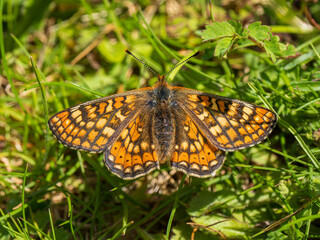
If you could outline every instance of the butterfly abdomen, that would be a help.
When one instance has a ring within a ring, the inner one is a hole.
[[[158,161],[159,159],[160,163],[164,163],[170,156],[172,152],[172,148],[174,140],[175,125],[171,114],[170,111],[162,109],[157,109],[154,113],[152,121],[153,125],[153,132],[152,136],[154,137],[153,142],[154,142],[156,147],[155,149],[158,156]]]

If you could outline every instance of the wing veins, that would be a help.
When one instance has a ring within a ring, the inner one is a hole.
[[[121,108],[116,109],[119,110],[114,112],[113,111],[112,116],[109,117],[106,123],[102,129],[101,127],[101,129],[95,138],[92,144],[93,144],[92,147],[100,137],[102,135],[103,131],[103,130],[105,127],[109,127],[108,125],[115,115],[120,110],[121,112]],[[135,109],[129,113],[124,120],[124,121],[122,121],[119,125],[117,129],[119,128],[122,123],[129,117],[130,119],[130,115],[136,111],[138,110]],[[101,118],[102,117],[98,118],[93,127],[92,126],[92,130],[96,124]]]
[[[185,106],[182,102],[178,101],[178,105],[190,116],[196,125],[199,129],[199,130],[204,132],[204,134],[202,135],[206,136],[207,140],[213,145],[217,147],[219,145],[210,131],[207,126],[203,123],[201,121],[194,113]]]
[[[91,131],[94,130],[95,127],[97,123],[102,117],[102,116],[96,118],[94,123],[92,127],[87,131],[84,137],[85,138],[87,138]],[[118,111],[113,111],[110,117],[108,118],[107,122],[104,127],[108,126],[108,125],[115,115],[117,113],[122,110],[120,109],[122,108],[117,108],[119,109],[115,109]],[[98,135],[100,137],[103,131],[103,130],[102,128],[99,132],[99,133],[91,144],[90,143],[91,147],[95,144],[95,143],[97,140]],[[121,122],[119,126],[118,127],[123,123]],[[127,115],[126,119],[128,117]],[[84,124],[83,128],[85,126]]]
[[[82,137],[83,139],[87,138],[88,134],[89,134],[96,124],[98,120],[102,118],[102,116],[101,116],[98,118],[97,116],[96,121],[94,124],[91,128],[90,130],[86,131],[86,134]],[[74,137],[74,139],[78,137],[79,132],[85,128],[86,126],[86,124],[85,124],[81,127],[79,127],[79,131],[77,133]],[[116,112],[114,112],[112,118],[111,116],[109,117],[107,122],[106,125],[108,124],[109,120],[113,118],[113,117]],[[86,114],[84,114],[80,114],[76,119],[81,116],[84,117],[82,116]],[[91,105],[89,104],[87,105],[86,106],[87,106]],[[64,132],[66,128],[67,129],[66,127],[64,130]],[[116,109],[119,110],[119,109],[120,108]],[[84,106],[80,106],[83,107],[84,107]],[[104,115],[106,115],[105,113]],[[101,130],[100,132],[102,132]],[[95,144],[95,141],[94,142]]]
[[[120,136],[122,132],[128,125],[131,121],[134,121],[131,119],[136,119],[136,117],[147,107],[145,107],[139,110],[135,110],[128,115],[120,124],[117,129],[108,140],[108,143],[107,141],[106,146],[109,146],[113,144]]]
[[[72,136],[71,134],[74,129],[74,128],[71,130],[69,134],[68,133],[66,139],[71,135],[74,141],[74,139],[76,139],[79,133],[86,125],[85,123],[82,127],[79,127],[79,131],[77,132],[75,136]],[[81,116],[83,115],[81,114],[74,119],[73,120],[68,126],[70,126],[71,123],[75,123],[76,119],[80,117]],[[87,134],[92,130],[88,131],[87,132],[85,136],[86,138],[87,136]],[[65,132],[65,130],[69,127],[65,127],[67,128],[64,128],[64,130],[61,134],[64,132]]]
[[[225,118],[231,127],[237,134],[237,138],[239,138],[240,135],[241,137],[241,135],[238,130],[238,129],[233,126],[230,122],[230,120],[226,117],[229,115],[225,114],[222,114]],[[232,143],[235,141],[231,141],[232,145],[236,148],[236,146]]]
[[[215,114],[211,114],[210,110],[209,112],[214,119],[217,124],[217,126],[218,124],[224,134],[223,135],[227,137],[229,141],[229,144],[230,142],[233,146],[234,147],[235,147],[232,140],[231,139],[226,132],[217,119],[214,115]],[[207,129],[208,129],[211,134],[212,134],[208,127],[207,128],[206,124],[204,124],[206,128]],[[221,115],[225,117],[225,116],[226,115],[221,113]],[[221,134],[218,135],[221,136]],[[231,125],[230,122],[229,124]]]
[[[254,130],[254,134],[255,132],[259,137],[258,131],[254,129],[251,122],[255,122],[258,127],[259,125],[259,129],[261,129],[261,124],[260,124],[252,117],[247,114],[248,113],[242,112],[248,116],[249,120],[247,124],[248,125]],[[249,134],[250,133],[246,130],[251,139],[252,139],[254,143],[255,141],[251,136],[251,134]],[[250,109],[253,110],[255,112],[256,112],[255,109],[255,108]],[[252,121],[250,121],[250,118],[254,120]],[[261,116],[260,117],[263,119]],[[265,132],[264,129],[263,131]]]
[[[61,122],[61,124],[58,128],[57,126],[58,129],[63,123],[64,122],[68,119],[71,121],[70,122],[67,126],[68,127],[63,128],[63,132],[62,130],[61,134],[59,134],[60,136],[64,133],[68,134],[67,135],[66,140],[68,136],[69,137],[70,135],[73,130],[72,131],[71,130],[69,135],[66,131],[69,126],[73,123],[74,123],[74,122],[76,119],[70,120],[70,119],[69,117],[71,114],[71,112],[67,112],[69,113],[68,117],[67,115],[63,121],[61,121],[62,119],[60,120]],[[78,118],[80,116],[76,117]]]
[[[251,135],[242,123],[241,121],[238,121],[239,123],[246,132],[248,136],[253,140],[251,141],[254,141],[252,137],[251,136]],[[251,128],[253,129],[252,126]],[[251,125],[250,124],[250,126],[251,126]],[[240,135],[241,137],[241,134]]]
[[[200,162],[200,154],[199,156],[200,151],[195,147],[197,146],[193,146],[196,148],[199,161],[199,165],[201,165]],[[198,126],[194,123],[194,122],[190,117],[190,125],[192,121],[194,125],[195,124],[195,125],[198,129],[200,133],[201,133]],[[193,131],[193,129],[192,129],[193,133],[197,136],[197,140],[199,140],[199,138],[196,133],[196,132]],[[190,148],[190,143],[189,146],[189,154],[191,153]],[[208,166],[209,164],[208,160],[207,162],[207,157],[206,159]],[[191,142],[190,139],[191,138],[188,138],[189,142]],[[204,135],[203,138],[205,138]],[[200,144],[200,141],[199,142]]]
[[[121,177],[127,179],[135,179],[146,174],[151,171],[155,168],[158,168],[158,161],[153,161],[155,167],[151,167],[150,169],[145,169],[144,166],[143,157],[141,146],[140,149],[139,153],[133,154],[128,152],[126,146],[125,150],[126,149],[123,161],[124,161],[125,164],[125,161],[127,154],[132,155],[137,155],[141,158],[142,166],[143,171],[137,174],[134,171],[133,167],[134,167],[133,161],[132,157],[131,160],[130,167],[132,171],[132,175],[130,177],[126,177],[124,171],[121,173]],[[137,140],[138,141],[133,142],[131,139],[136,135],[130,136],[130,132],[132,128],[138,128],[138,122],[136,122],[137,118],[141,115],[137,114],[132,121],[134,121],[135,123],[129,128],[128,129],[128,133],[126,138],[121,141],[121,145],[120,148],[124,146],[125,140],[127,137],[131,137],[130,142],[134,144],[132,148],[132,150],[141,143],[142,139],[142,132],[140,135]],[[152,158],[154,159],[153,154],[152,156],[151,144],[148,144],[148,147],[143,153],[147,152],[147,153],[151,154]],[[118,152],[116,156],[114,156],[116,160],[117,159],[119,152]],[[141,114],[142,109],[139,113]],[[124,129],[120,132],[122,133]],[[149,136],[150,138],[151,140],[151,136]]]

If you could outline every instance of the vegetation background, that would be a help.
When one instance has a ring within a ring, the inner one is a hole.
[[[163,1],[54,0],[0,0],[0,45],[1,49],[0,108],[0,239],[212,239],[320,239],[319,189],[320,123],[319,119],[320,93],[319,51],[320,47],[320,5],[318,1],[269,0],[243,1],[230,0],[212,1],[173,0]],[[48,130],[47,121],[50,116],[68,107],[103,96],[154,84],[157,78],[123,51],[127,48],[159,73],[167,73],[183,56],[200,49],[202,54],[191,60],[176,76],[171,84],[183,86],[262,105],[269,104],[279,115],[279,123],[268,140],[257,146],[228,154],[224,165],[214,178],[199,179],[175,172],[166,166],[134,181],[124,181],[111,174],[102,163],[103,154],[91,154],[66,148],[56,141]],[[259,46],[227,49],[227,55],[214,57],[216,41],[203,41],[201,33],[213,21],[222,22],[230,19],[237,20],[244,27],[258,21],[271,28],[284,44],[293,44],[296,48],[294,56],[273,59]]]

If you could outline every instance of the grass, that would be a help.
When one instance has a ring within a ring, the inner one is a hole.
[[[164,2],[159,5],[154,1],[139,1],[135,3],[128,1],[92,1],[45,2],[40,0],[28,1],[0,1],[0,27],[1,70],[0,83],[0,239],[115,239],[124,237],[131,239],[314,239],[320,238],[319,214],[320,160],[319,82],[320,48],[319,30],[307,20],[306,10],[320,23],[317,4],[297,5],[293,7],[287,2],[235,5],[224,2],[212,6],[212,13],[207,1],[189,1],[185,4]],[[103,96],[151,85],[156,82],[156,77],[123,50],[128,49],[159,73],[168,72],[180,59],[200,49],[200,55],[192,59],[183,67],[169,75],[170,84],[182,86],[249,102],[273,109],[279,116],[278,125],[266,141],[256,146],[227,154],[224,165],[214,178],[199,179],[175,172],[166,165],[144,177],[130,181],[124,181],[111,174],[102,162],[103,154],[94,154],[79,152],[66,148],[55,140],[48,128],[47,119],[59,111],[71,106]],[[291,43],[297,48],[296,55],[289,58],[279,58],[274,63],[267,54],[257,47],[235,48],[228,49],[228,59],[213,57],[215,45],[209,42],[203,43],[198,33],[212,21],[212,15],[218,22],[233,18],[243,24],[261,20],[263,25],[271,26],[274,33],[280,36],[282,43]],[[287,9],[287,15],[282,15],[281,9]]]

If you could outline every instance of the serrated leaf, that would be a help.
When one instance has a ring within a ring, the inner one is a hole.
[[[261,22],[254,22],[248,26],[249,31],[249,35],[257,41],[260,42],[265,40],[269,40],[270,38],[270,36],[271,28],[267,26],[263,25],[261,27]]]
[[[289,45],[287,46],[282,43],[280,43],[280,40],[278,36],[276,35],[272,35],[269,41],[264,41],[264,47],[268,55],[269,54],[270,55],[274,63],[277,57],[285,57],[292,56],[296,54],[296,51],[293,45]]]
[[[235,48],[243,48],[254,45],[257,45],[265,50],[270,57],[274,63],[278,57],[286,58],[287,57],[296,55],[296,51],[293,45],[289,45],[287,46],[279,41],[279,37],[276,35],[272,35],[271,29],[269,26],[261,25],[261,22],[255,22],[249,25],[248,28],[244,28],[239,21],[229,20],[226,22],[215,22],[211,24],[206,26],[206,28],[203,32],[199,33],[203,40],[218,40],[214,43],[217,45],[214,52],[214,56],[222,58],[227,56],[227,52],[230,51],[231,47],[235,46]]]
[[[286,46],[282,43],[279,42],[278,45],[279,43],[279,48],[281,52],[281,56],[282,54],[282,52],[286,50]]]
[[[276,55],[272,52],[273,51],[267,48],[265,48],[266,52],[271,58],[274,63],[276,60]]]
[[[282,50],[282,57],[284,57],[295,56],[297,52],[295,47],[293,45],[289,44],[283,52]]]
[[[275,54],[280,56],[281,54],[281,49],[279,41],[279,36],[275,35],[271,36],[271,37],[269,41],[265,41],[265,47],[267,47],[269,49]]]
[[[247,30],[248,29],[243,28],[240,22],[232,20],[228,20],[228,23],[234,28],[234,32],[238,35],[242,36],[246,36]]]
[[[225,37],[231,37],[235,35],[233,34],[236,34],[235,28],[229,23],[227,22],[213,22],[212,24],[208,25],[206,25],[206,28],[201,34],[202,39],[206,41],[207,40],[213,40]]]
[[[217,42],[217,44],[214,52],[214,56],[220,57],[221,58],[226,57],[226,53],[231,47],[233,38],[229,37],[221,39]]]
[[[268,55],[270,55],[271,58],[274,63],[276,60],[276,56],[281,56],[281,52],[279,44],[279,37],[276,35],[273,36],[272,35],[269,41],[265,41],[264,47]]]

